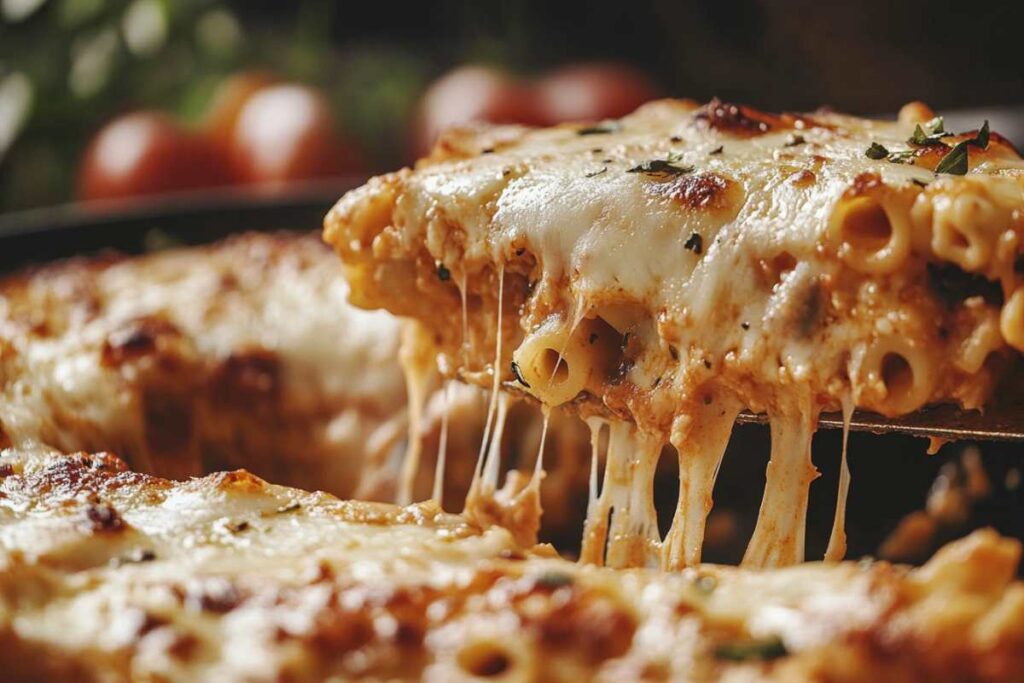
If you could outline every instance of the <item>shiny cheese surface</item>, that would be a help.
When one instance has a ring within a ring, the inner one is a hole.
[[[949,547],[924,568],[914,571],[881,563],[816,564],[763,572],[708,566],[673,575],[582,566],[559,559],[547,547],[523,548],[499,527],[481,530],[429,503],[405,508],[347,501],[268,484],[242,471],[177,483],[131,472],[114,456],[9,449],[0,453],[0,662],[11,679],[258,681],[369,680],[640,680],[862,680],[866,677],[900,680],[1010,680],[1022,664],[1024,590],[1012,580],[1021,548],[987,530]]]

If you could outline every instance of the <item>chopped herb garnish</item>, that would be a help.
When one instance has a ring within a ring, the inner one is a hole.
[[[739,662],[753,660],[771,660],[786,656],[788,652],[781,638],[775,636],[762,639],[721,644],[714,649],[714,656],[718,659]]]
[[[277,508],[276,512],[279,514],[285,514],[296,511],[301,509],[301,505],[298,501],[293,501],[287,505]]]
[[[929,183],[925,181],[918,179],[914,178],[911,182],[916,185],[922,187],[927,187]]]
[[[677,143],[682,142],[683,138],[679,136],[674,136],[670,137],[670,142],[675,143]]]
[[[783,147],[793,147],[805,144],[806,141],[803,135],[797,134],[791,134],[788,138]]]
[[[953,135],[945,130],[942,116],[934,118],[922,125],[920,124],[916,125],[913,135],[909,138],[908,142],[921,146],[925,146],[942,144],[942,138]]]
[[[679,158],[670,154],[668,158],[663,160],[661,159],[651,160],[635,166],[627,170],[628,173],[641,173],[646,175],[667,176],[674,176],[690,173],[694,170],[694,166],[681,166],[677,164]]]
[[[971,141],[962,141],[953,146],[947,154],[940,160],[935,169],[935,173],[942,173],[954,175],[965,175],[968,170],[968,146]]]
[[[511,369],[514,376],[516,380],[526,388],[530,388],[530,384],[526,381],[522,374],[521,370],[517,362],[513,360],[511,363]]]
[[[703,249],[703,241],[702,237],[699,233],[693,232],[684,244],[684,248],[689,250],[697,254],[701,254]]]
[[[451,276],[449,269],[442,263],[438,262],[436,268],[438,277],[442,282],[446,282],[450,280]]]
[[[967,142],[983,149],[987,149],[990,139],[990,129],[988,120],[985,120],[981,128],[973,139]]]
[[[724,150],[724,146],[723,145],[719,145],[719,146],[709,152],[709,155],[717,155],[722,154]]]
[[[608,171],[608,167],[606,166],[599,170],[587,173],[585,175],[586,178],[592,178],[603,174]]]
[[[492,147],[487,147],[489,148],[484,148],[481,153],[487,155],[485,154],[490,154],[494,153],[495,149]]]
[[[865,155],[869,158],[876,160],[880,160],[886,158],[889,154],[888,149],[882,145],[876,142],[872,142],[870,146],[865,151]]]
[[[609,134],[621,130],[622,126],[620,122],[616,120],[607,120],[594,125],[588,126],[577,130],[577,135],[584,136],[588,135]]]

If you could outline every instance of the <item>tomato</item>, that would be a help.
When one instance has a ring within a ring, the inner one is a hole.
[[[219,85],[202,121],[202,128],[211,139],[226,149],[230,144],[240,111],[251,96],[256,92],[276,82],[274,76],[268,73],[251,71],[238,73],[227,78]]]
[[[329,104],[322,94],[308,87],[295,84],[281,84],[260,88],[245,101],[239,111],[230,139],[230,158],[233,171],[240,182],[276,187],[291,181],[324,177],[357,170],[359,165],[355,152],[336,132]]]
[[[596,62],[570,65],[551,72],[537,83],[538,110],[547,125],[568,121],[596,121],[621,117],[633,111],[642,104],[659,96],[658,90],[643,72],[626,65]]]
[[[442,131],[453,126],[480,121],[495,123],[518,123],[537,126],[543,122],[537,111],[532,86],[518,81],[505,72],[480,65],[467,65],[455,69],[432,84],[421,99],[413,134],[414,151],[419,155],[426,154]]]
[[[109,199],[158,194],[172,191],[221,185],[231,181],[225,159],[205,137],[185,129],[168,116],[158,112],[140,111],[118,117],[99,130],[87,147],[79,167],[78,196],[85,200]]]

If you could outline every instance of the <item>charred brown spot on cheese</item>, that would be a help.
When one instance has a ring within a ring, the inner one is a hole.
[[[243,602],[244,596],[238,587],[227,579],[216,577],[197,582],[188,586],[185,593],[185,605],[195,611],[203,611],[223,614],[234,610]]]
[[[715,97],[695,114],[695,118],[699,123],[717,131],[743,137],[750,137],[764,134],[776,129],[793,126],[779,117],[747,106],[725,102]]]
[[[874,172],[865,172],[856,176],[852,184],[844,193],[844,197],[849,198],[855,198],[866,194],[871,190],[881,186],[884,184],[880,175]]]
[[[208,478],[216,489],[226,492],[247,493],[258,493],[266,490],[267,486],[265,481],[245,470],[235,470],[235,471],[215,473]]]
[[[101,496],[125,487],[147,487],[155,497],[160,490],[170,486],[170,482],[127,470],[125,463],[111,454],[99,454],[95,455],[75,454],[53,459],[42,467],[24,475],[6,477],[0,485],[0,489],[14,497],[43,500],[48,504],[61,504],[84,493],[94,493]]]
[[[816,174],[812,171],[807,169],[803,169],[796,172],[789,177],[789,182],[799,188],[806,188],[811,186],[816,182],[817,178]]]
[[[102,361],[105,365],[114,367],[159,352],[169,340],[181,338],[181,331],[167,319],[156,316],[145,316],[131,321],[107,335],[101,354]]]
[[[115,533],[124,530],[127,525],[118,512],[111,504],[104,502],[87,504],[84,513],[87,528],[91,531],[97,533]]]
[[[730,207],[730,189],[736,185],[729,179],[716,173],[699,173],[678,176],[669,181],[644,185],[646,190],[653,195],[669,198],[687,209],[699,210],[703,209],[714,210]]]

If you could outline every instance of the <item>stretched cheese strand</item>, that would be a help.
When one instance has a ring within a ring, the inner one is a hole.
[[[500,383],[502,348],[503,301],[504,279],[504,265],[499,266],[499,284],[496,317],[496,343],[495,358],[492,369],[493,377],[491,394],[488,407],[483,438],[481,444],[470,490],[471,495],[473,491],[473,487],[477,485],[480,478],[483,464],[490,441],[496,409]]]
[[[672,443],[678,452],[679,472],[679,495],[672,526],[665,539],[662,563],[666,570],[676,570],[700,564],[707,515],[713,504],[713,491],[722,460],[729,441],[736,417],[741,409],[740,403],[730,397],[708,404],[701,404],[693,414],[680,416],[673,427]]]
[[[396,501],[400,506],[412,503],[413,489],[418,472],[422,454],[422,421],[431,381],[435,371],[435,361],[430,352],[430,345],[420,338],[428,334],[420,324],[413,321],[403,321],[402,336],[399,358],[405,379],[408,401],[408,447],[403,461]]]
[[[603,565],[607,535],[609,498],[603,495],[598,496],[598,468],[601,430],[610,423],[600,417],[590,417],[586,422],[591,432],[591,462],[588,503],[581,544],[580,563]]]
[[[448,436],[449,420],[451,401],[450,393],[451,381],[445,381],[442,396],[442,409],[441,424],[432,493],[432,499],[441,507],[443,503],[443,495]]]
[[[742,561],[743,566],[754,567],[786,566],[804,561],[807,505],[810,484],[819,475],[811,460],[811,439],[817,423],[817,410],[813,408],[809,390],[794,390],[793,396],[783,396],[776,412],[769,411],[771,440],[771,455],[767,468],[765,489],[756,526]]]
[[[661,441],[639,432],[630,423],[610,423],[604,480],[600,496],[589,506],[580,558],[582,562],[619,568],[642,566],[658,566],[661,544],[653,498],[653,480],[656,464],[662,448]]]
[[[847,457],[847,452],[849,429],[854,407],[853,397],[848,394],[842,397],[842,406],[843,424],[841,466],[838,483],[837,502],[829,543],[824,556],[825,561],[838,562],[844,558],[847,550],[845,524],[847,501],[850,482],[850,474]]]
[[[486,454],[482,472],[482,482],[484,490],[492,493],[497,489],[500,471],[501,451],[504,429],[507,419],[510,400],[509,395],[500,391],[498,395],[497,409],[494,428],[489,446]]]
[[[555,378],[559,369],[564,361],[564,356],[567,349],[572,340],[573,334],[583,319],[586,309],[583,303],[583,298],[581,294],[577,299],[574,308],[573,319],[565,338],[558,353],[558,357],[552,368],[548,381],[550,384]]]

